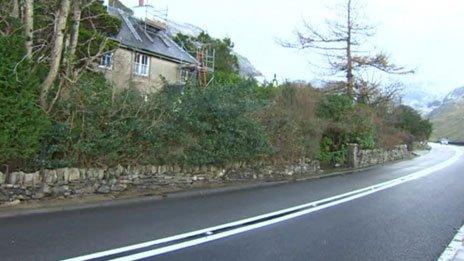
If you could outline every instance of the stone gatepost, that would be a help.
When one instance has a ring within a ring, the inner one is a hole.
[[[354,168],[358,168],[359,166],[359,145],[357,144],[348,144],[347,151],[347,161],[348,167]]]

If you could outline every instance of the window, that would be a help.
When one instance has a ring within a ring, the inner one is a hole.
[[[181,69],[180,72],[180,82],[183,84],[187,83],[191,78],[192,77],[192,73],[187,69]]]
[[[111,53],[106,53],[101,57],[100,66],[101,68],[110,69],[112,68],[112,58],[113,54]]]
[[[149,58],[147,55],[141,54],[135,54],[134,61],[133,72],[135,75],[144,76],[148,76],[149,72]]]

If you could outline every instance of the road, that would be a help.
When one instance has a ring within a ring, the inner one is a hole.
[[[0,260],[61,260],[71,258],[82,260],[92,257],[102,260],[116,259],[123,260],[356,260],[436,260],[444,250],[464,221],[464,160],[462,147],[436,145],[429,154],[407,161],[387,165],[348,175],[202,196],[135,203],[118,206],[4,218],[0,218]],[[221,229],[203,229],[225,224]],[[183,238],[184,233],[198,231],[188,235]],[[280,210],[286,210],[278,213],[265,215]]]

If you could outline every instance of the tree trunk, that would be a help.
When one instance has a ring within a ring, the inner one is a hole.
[[[19,7],[19,0],[13,0],[12,7],[12,11],[11,16],[15,18],[19,18],[19,12],[20,14]]]
[[[50,66],[48,74],[46,78],[42,84],[42,89],[40,99],[40,103],[45,110],[47,106],[47,97],[51,88],[57,77],[60,67],[63,50],[63,42],[67,19],[68,19],[70,6],[70,0],[61,0],[60,7],[55,20],[55,29],[51,51]]]
[[[81,4],[82,4],[80,0],[77,0],[72,3],[72,26],[69,39],[69,43],[67,57],[68,58],[66,62],[66,73],[68,78],[72,79],[73,77],[73,68],[75,64],[76,58],[76,51],[78,43],[79,37],[79,31],[81,16]]]
[[[25,46],[28,59],[32,59],[33,45],[33,27],[34,23],[33,19],[34,5],[34,0],[24,0],[25,2],[24,16],[25,32],[26,39]]]
[[[72,11],[73,13],[72,18],[73,24],[72,22],[71,36],[69,50],[69,58],[74,59],[78,42],[79,32],[80,23],[81,17],[81,1],[75,0],[74,2],[73,0]]]
[[[347,70],[346,74],[347,82],[347,93],[350,97],[354,97],[354,79],[353,70],[352,49],[352,31],[351,4],[351,0],[348,1],[347,10],[347,44],[346,48],[347,52],[347,66],[346,70]]]

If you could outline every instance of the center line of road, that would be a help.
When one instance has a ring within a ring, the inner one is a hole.
[[[432,167],[411,174],[406,176],[342,194],[328,198],[289,208],[266,214],[212,227],[186,233],[129,246],[119,248],[68,259],[64,261],[103,260],[112,260],[125,261],[138,260],[155,256],[216,240],[285,221],[347,202],[411,181],[427,176],[451,165],[457,161],[464,153],[462,150],[456,147],[451,147],[455,152],[453,157]],[[158,246],[158,248],[150,249],[145,250],[146,248]]]

